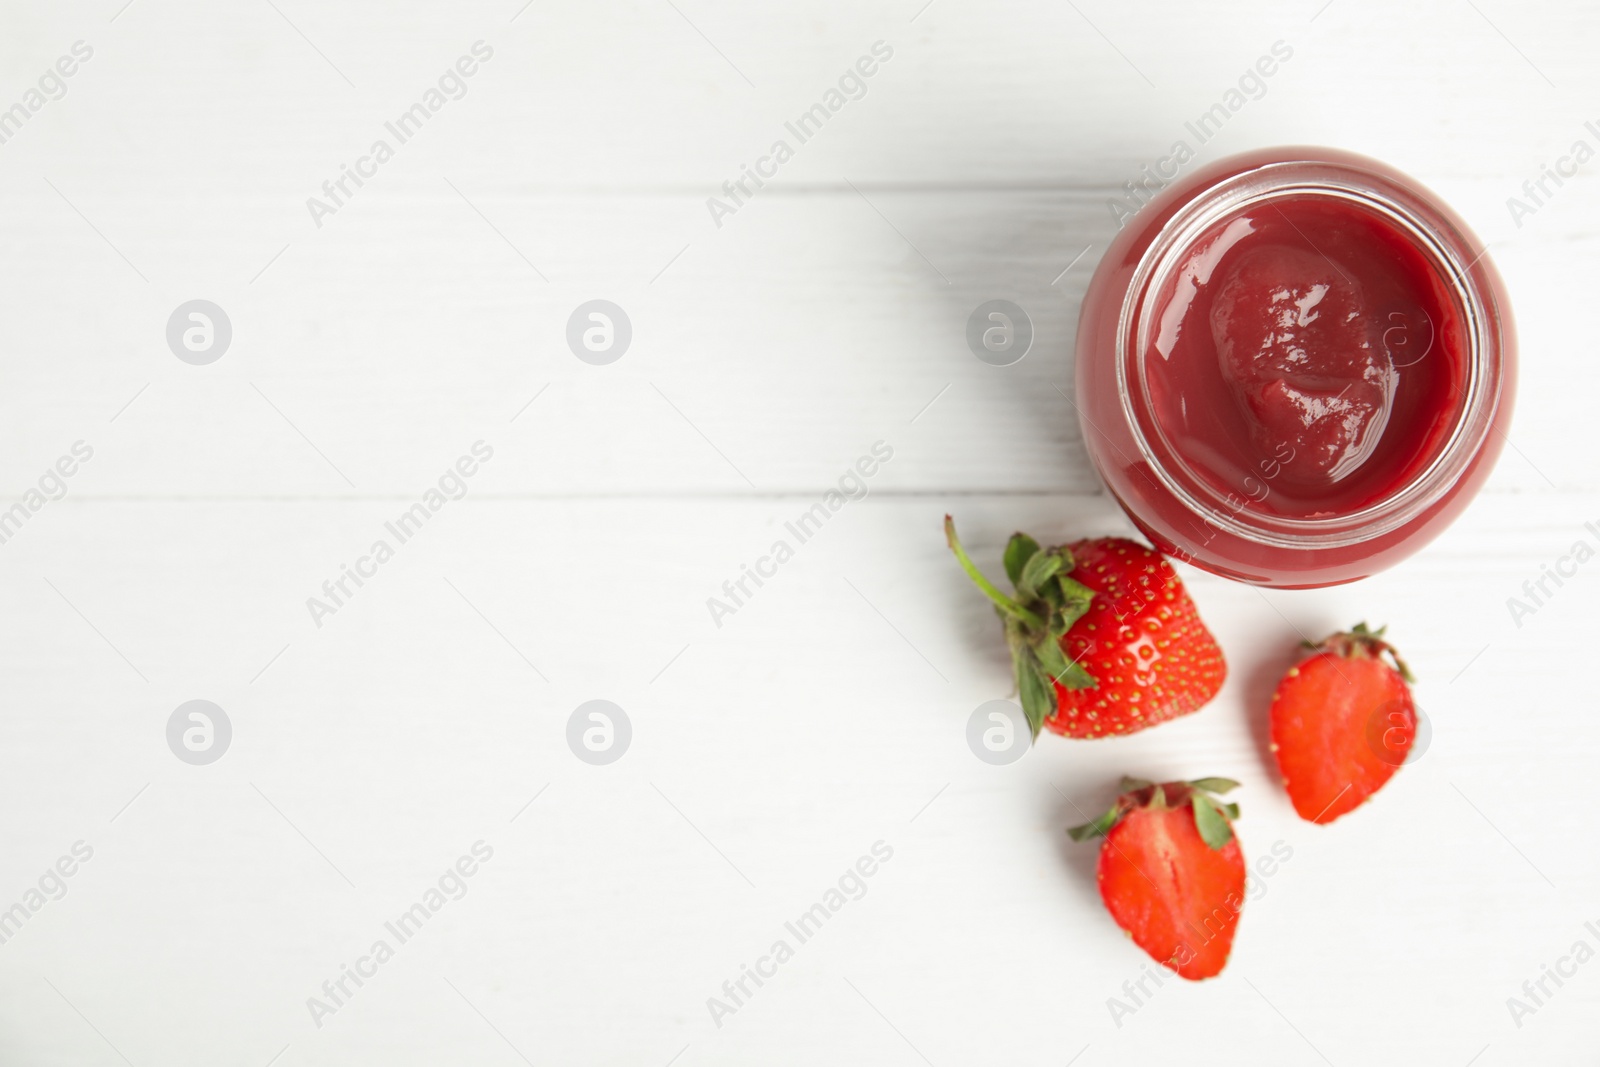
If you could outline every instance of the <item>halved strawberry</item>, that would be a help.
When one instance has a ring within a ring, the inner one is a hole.
[[[1363,622],[1349,632],[1330,635],[1314,653],[1289,670],[1274,694],[1270,712],[1271,745],[1291,801],[1301,818],[1324,825],[1353,810],[1388,782],[1406,758],[1415,739],[1418,718],[1409,685],[1414,677],[1393,647],[1383,639],[1384,627],[1372,632]]]
[[[960,545],[951,517],[945,516],[946,538],[963,569],[996,606],[1011,650],[1020,699],[1035,738],[1043,725],[1067,737],[1090,738],[1127,734],[1197,710],[1215,696],[1226,678],[1226,662],[1171,563],[1156,550],[1125,538],[1098,538],[1044,550],[1027,534],[1014,534],[1004,553],[1004,566],[1017,592],[1013,598],[1002,593],[979,572]]]
[[[1197,980],[1218,975],[1227,961],[1245,898],[1247,870],[1230,821],[1238,817],[1237,805],[1222,803],[1212,795],[1234,789],[1238,783],[1221,777],[1157,784],[1126,777],[1121,785],[1125,792],[1100,820],[1067,831],[1077,841],[1103,836],[1097,871],[1102,898],[1113,919],[1152,958],[1185,979]]]

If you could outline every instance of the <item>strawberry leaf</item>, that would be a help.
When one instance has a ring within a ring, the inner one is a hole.
[[[1024,567],[1040,551],[1040,547],[1034,539],[1020,532],[1013,535],[1004,551],[1004,568],[1013,586],[1019,586]]]
[[[1070,576],[1070,567],[1056,576],[1056,584],[1060,591],[1061,597],[1060,607],[1069,627],[1086,613],[1091,606],[1094,595],[1094,591]]]
[[[1194,793],[1191,802],[1196,828],[1204,842],[1213,850],[1219,850],[1225,847],[1233,836],[1232,829],[1219,803],[1204,793]]]
[[[1055,676],[1054,680],[1065,688],[1075,690],[1097,688],[1098,684],[1097,680],[1080,664],[1074,662],[1069,665],[1068,669]]]
[[[1033,647],[1042,668],[1053,681],[1071,671],[1074,665],[1065,655],[1056,638],[1048,636]]]
[[[1043,726],[1044,720],[1056,710],[1055,692],[1048,676],[1031,650],[1024,647],[1015,649],[1017,681],[1020,699],[1032,736],[1036,740]]]
[[[1096,837],[1105,837],[1125,813],[1123,807],[1119,801],[1098,818],[1090,823],[1070,828],[1066,831],[1073,840],[1079,842]]]
[[[1044,583],[1056,575],[1062,569],[1063,563],[1061,556],[1053,552],[1040,551],[1034,554],[1024,567],[1021,575],[1015,584],[1019,592],[1026,598],[1031,599],[1039,596],[1039,590]]]
[[[1147,788],[1153,785],[1151,781],[1130,776],[1124,776],[1121,780],[1119,788],[1124,792],[1131,792]]]
[[[1068,660],[1060,644],[1078,615],[1069,617],[1058,610],[1052,612],[1047,626],[1048,640],[1060,654],[1053,657],[1040,656],[1050,673],[1054,682],[1066,688],[1076,690],[1098,687],[1097,680],[1075,660]],[[1060,596],[1059,587],[1052,583],[1046,586],[1047,592],[1053,587]]]
[[[1222,794],[1239,787],[1239,782],[1219,777],[1208,777],[1190,781],[1189,784],[1195,788],[1209,793]]]

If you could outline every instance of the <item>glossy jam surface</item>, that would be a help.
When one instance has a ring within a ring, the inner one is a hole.
[[[1237,507],[1285,519],[1317,519],[1357,512],[1392,494],[1418,476],[1449,435],[1461,412],[1467,341],[1459,306],[1436,268],[1399,224],[1366,207],[1335,196],[1299,194],[1256,203],[1217,221],[1183,250],[1177,267],[1148,298],[1142,369],[1149,402],[1165,442],[1197,480]]]

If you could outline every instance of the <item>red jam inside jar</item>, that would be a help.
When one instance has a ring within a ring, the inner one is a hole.
[[[1429,540],[1471,500],[1498,452],[1511,403],[1513,342],[1505,291],[1477,241],[1448,209],[1409,179],[1375,161],[1322,149],[1279,149],[1225,160],[1166,190],[1131,220],[1102,261],[1085,300],[1078,340],[1079,408],[1091,456],[1119,502],[1159,548],[1215,572],[1265,586],[1306,587],[1354,580],[1391,565]]]

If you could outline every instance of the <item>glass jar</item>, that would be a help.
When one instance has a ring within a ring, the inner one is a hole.
[[[1220,161],[1167,186],[1129,220],[1100,261],[1083,303],[1077,338],[1077,405],[1090,456],[1110,490],[1142,532],[1162,551],[1218,574],[1263,586],[1306,588],[1354,581],[1388,567],[1429,542],[1468,504],[1489,473],[1503,441],[1514,393],[1514,335],[1505,288],[1479,242],[1454,213],[1415,181],[1374,160],[1330,149],[1293,147],[1257,151]]]

